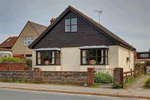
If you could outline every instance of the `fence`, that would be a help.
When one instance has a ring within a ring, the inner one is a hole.
[[[112,77],[114,73],[114,69],[112,68],[95,68],[95,73],[107,73],[111,75]]]
[[[133,71],[124,72],[123,75],[123,79],[124,83],[127,83],[128,81],[128,79],[130,79],[134,77],[134,79],[139,78],[137,77],[141,76],[142,73],[146,73],[146,65],[144,63],[143,65],[139,65],[138,68]]]
[[[138,68],[133,71],[123,72],[123,68],[115,68],[114,71],[114,83],[112,84],[120,83],[122,86],[122,88],[124,83],[128,83],[128,79],[130,79],[134,77],[134,79],[138,78],[142,73],[146,73],[146,66],[148,65],[144,64],[143,65],[139,65]]]
[[[36,83],[57,83],[72,84],[81,85],[85,84],[90,85],[88,86],[94,85],[94,68],[88,68],[87,71],[83,72],[73,71],[41,71],[40,68],[34,68],[34,71],[0,71],[0,80],[7,81],[11,81],[13,82],[17,80],[18,81],[27,81],[25,82],[34,81]]]

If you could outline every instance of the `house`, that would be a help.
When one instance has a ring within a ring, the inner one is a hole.
[[[37,39],[33,41],[29,47],[32,51],[32,67],[35,68],[41,68],[42,71],[86,71],[88,67],[103,68],[109,68],[120,67],[124,68],[124,71],[128,71],[134,68],[134,53],[136,49],[132,46],[107,29],[100,24],[90,18],[75,8],[71,6],[68,6],[54,21]]]
[[[146,61],[150,61],[150,51],[142,51],[144,52],[140,51],[142,52],[135,52],[135,63],[144,63]]]
[[[47,27],[30,21],[28,21],[18,37],[12,48],[12,52],[14,57],[20,57],[24,56],[24,58],[28,59],[32,59],[32,50],[28,48],[28,44],[29,46],[33,40],[34,41]]]
[[[12,57],[12,50],[11,50],[18,37],[16,36],[12,37],[10,37],[5,40],[5,41],[0,44],[0,57],[4,56],[8,57]]]

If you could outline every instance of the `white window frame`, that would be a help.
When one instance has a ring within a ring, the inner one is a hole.
[[[30,45],[34,40],[34,38],[25,38],[24,41],[24,45]],[[31,41],[30,42],[30,43],[27,42]]]

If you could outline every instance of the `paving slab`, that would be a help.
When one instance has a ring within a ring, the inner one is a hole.
[[[150,90],[146,89],[144,91],[142,90],[138,91],[140,90],[128,89],[129,90],[125,89],[114,89],[98,88],[94,88],[78,86],[73,86],[59,85],[55,85],[39,84],[34,84],[18,83],[10,83],[0,82],[0,88],[6,88],[15,89],[32,90],[42,91],[53,92],[69,93],[76,94],[93,95],[101,95],[105,96],[122,97],[126,97],[137,98],[141,98],[140,96],[144,96],[142,98],[146,98],[150,99]]]

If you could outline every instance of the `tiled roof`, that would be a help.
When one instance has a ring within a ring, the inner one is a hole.
[[[132,46],[122,39],[107,29],[103,26],[97,22],[95,21],[91,18],[87,16],[78,10],[71,6],[68,6],[71,8],[81,15],[89,21],[95,25],[106,33],[113,38],[118,41],[127,46],[132,47]]]
[[[105,33],[116,41],[120,42],[120,44],[122,44],[128,47],[129,48],[133,48],[131,49],[137,50],[125,41],[110,31],[103,26],[92,19],[84,14],[78,10],[71,6],[68,6],[56,19],[53,23],[49,25],[46,31],[50,29],[53,24],[59,20],[62,15],[63,17],[64,12],[71,9],[72,10],[73,10],[83,17],[84,18],[90,22],[101,30],[105,32]],[[45,35],[42,35],[47,33],[45,32],[42,34],[33,42],[32,43],[29,47],[30,48],[32,48],[33,45],[37,43],[38,39],[43,38],[41,37]]]
[[[11,51],[11,49],[1,48],[0,47],[0,51]]]
[[[3,42],[0,44],[0,48],[8,47],[12,47],[16,41],[18,37],[10,37],[8,38]]]
[[[37,32],[39,35],[47,28],[46,26],[38,24],[34,22],[29,21],[29,22]]]

